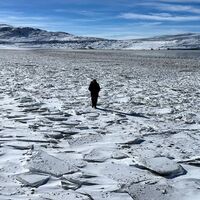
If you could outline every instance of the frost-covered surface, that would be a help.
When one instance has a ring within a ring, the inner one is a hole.
[[[200,124],[200,70],[199,51],[85,51],[37,50],[22,51],[10,50],[0,50],[0,158],[0,200],[49,200],[116,200],[120,199],[129,200],[153,200],[157,199],[170,200],[179,199],[190,200],[200,199],[200,138],[199,134]],[[97,79],[101,87],[98,109],[92,109],[90,105],[90,96],[88,90],[88,86],[92,78]]]
[[[19,180],[24,186],[37,187],[38,187],[48,182],[48,181],[50,177],[48,176],[37,174],[27,173],[23,173],[25,174],[21,174],[16,176],[17,180]]]
[[[146,158],[140,163],[142,163],[141,166],[152,171],[153,172],[159,174],[157,175],[165,176],[167,178],[173,178],[177,176],[184,175],[186,173],[187,173],[182,166],[173,161],[168,158],[164,157],[156,157],[152,158]]]
[[[140,50],[147,49],[145,50],[170,49],[200,49],[200,34],[196,33],[190,33],[175,35],[170,35],[150,38],[144,39],[120,40],[105,39],[101,38],[90,37],[76,36],[68,33],[62,32],[49,32],[44,30],[28,27],[15,27],[8,25],[4,24],[0,24],[0,48],[6,49],[9,48],[13,49],[18,48],[43,48],[47,49],[51,48],[56,49],[129,49]]]

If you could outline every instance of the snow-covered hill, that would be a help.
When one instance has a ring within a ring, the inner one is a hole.
[[[200,34],[194,33],[185,33],[187,34],[169,35],[156,37],[145,39],[141,39],[137,41],[136,40],[132,40],[132,42],[136,41],[135,45],[133,42],[128,48],[135,49],[200,49]]]
[[[4,47],[9,48],[13,47],[43,48],[55,48],[78,49],[200,49],[200,34],[193,33],[165,36],[156,37],[145,39],[121,40],[112,40],[100,38],[90,37],[86,37],[76,36],[68,33],[62,32],[51,32],[44,30],[28,27],[15,27],[8,25],[4,24],[0,24],[0,47]]]
[[[4,41],[12,43],[17,42],[15,43],[30,42],[48,42],[46,43],[53,41],[77,41],[75,40],[81,41],[90,40],[94,41],[99,40],[98,38],[94,38],[82,37],[75,36],[71,34],[63,32],[49,32],[45,30],[38,29],[29,27],[15,27],[8,25],[4,24],[0,24],[0,41]]]

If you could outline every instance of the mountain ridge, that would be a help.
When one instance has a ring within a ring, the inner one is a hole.
[[[190,33],[171,35],[164,35],[147,38],[136,39],[122,40],[106,39],[102,38],[92,37],[77,36],[69,33],[63,32],[57,32],[47,31],[42,29],[30,27],[15,27],[10,25],[4,24],[0,24],[0,47],[33,48],[53,48],[76,49],[200,49],[200,33]]]

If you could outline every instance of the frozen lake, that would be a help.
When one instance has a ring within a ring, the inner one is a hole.
[[[162,50],[156,51],[143,50],[139,51],[132,51],[131,53],[134,55],[140,55],[145,57],[147,56],[156,57],[160,57],[167,58],[165,57],[172,58],[194,58],[198,59],[200,56],[200,50]]]
[[[172,200],[185,196],[185,200],[200,199],[200,175],[199,171],[200,161],[200,135],[200,51],[95,51],[79,50],[75,51],[53,50],[0,50],[0,183],[0,200],[6,200],[10,198],[23,200],[70,199],[99,200],[103,199],[116,200],[120,199],[151,200],[159,199]],[[101,86],[98,109],[91,109],[88,88],[90,81],[95,78]]]

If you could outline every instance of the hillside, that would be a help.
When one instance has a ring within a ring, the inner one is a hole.
[[[114,40],[92,37],[86,37],[76,36],[68,33],[62,32],[51,32],[44,30],[35,28],[27,27],[15,27],[8,25],[4,24],[0,24],[0,47],[3,48],[53,48],[76,49],[200,49],[200,34],[194,33],[189,33],[176,35],[172,35],[162,36],[150,38],[141,39],[123,40]]]

